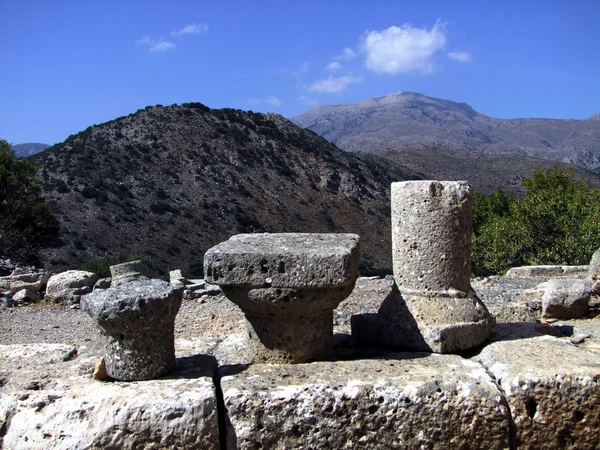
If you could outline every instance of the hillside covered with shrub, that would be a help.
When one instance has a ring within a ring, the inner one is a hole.
[[[34,157],[39,166],[44,197],[50,202],[60,223],[61,238],[56,245],[41,252],[42,262],[54,270],[78,267],[93,259],[104,257],[139,257],[145,259],[154,273],[164,275],[168,269],[178,268],[198,274],[204,252],[211,246],[237,233],[258,232],[354,232],[363,237],[363,271],[367,273],[391,268],[389,194],[390,182],[420,178],[417,174],[395,163],[369,155],[344,152],[312,132],[297,126],[280,116],[229,109],[211,109],[197,102],[180,105],[147,107],[128,116],[88,128]]]

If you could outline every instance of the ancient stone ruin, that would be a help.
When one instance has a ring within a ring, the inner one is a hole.
[[[105,335],[103,351],[57,343],[0,345],[0,448],[83,448],[282,449],[286,448],[569,449],[600,449],[600,320],[585,318],[561,322],[551,314],[588,314],[592,301],[570,300],[597,298],[592,287],[598,285],[600,249],[589,267],[520,268],[509,276],[470,280],[471,188],[464,182],[419,181],[392,185],[393,278],[357,278],[360,255],[360,237],[349,234],[269,234],[237,235],[207,251],[205,258],[206,281],[218,284],[229,301],[219,294],[207,301],[189,293],[195,311],[210,311],[210,302],[237,310],[239,325],[243,319],[234,303],[244,312],[246,329],[239,347],[228,347],[229,334],[174,339],[174,322],[186,287],[205,285],[205,280],[186,280],[179,271],[171,272],[171,282],[135,279],[84,295],[82,305]],[[100,355],[104,357],[110,382],[95,381],[91,374]],[[0,281],[14,289],[25,280],[15,276]],[[250,353],[236,364],[230,354],[243,348]],[[497,310],[497,325],[479,297]],[[76,281],[68,289],[82,289]]]
[[[245,313],[251,362],[296,363],[331,359],[333,355],[333,309],[352,292],[357,278],[361,254],[359,236],[350,234],[311,234],[291,233],[273,234],[265,233],[237,235],[206,251],[204,262],[207,280],[220,286],[227,298],[239,306]]]
[[[450,353],[467,349],[483,344],[488,338],[494,322],[484,304],[478,299],[470,285],[472,217],[472,191],[467,182],[409,181],[392,184],[392,250],[394,279],[398,288],[383,302],[378,314],[362,315],[353,318],[353,334],[358,338],[377,343],[411,350]]]
[[[175,317],[182,303],[183,284],[172,285],[160,280],[148,280],[146,281],[132,281],[121,283],[115,287],[96,291],[83,297],[82,304],[85,311],[94,319],[106,337],[105,354],[106,371],[109,378],[124,381],[147,380],[171,373],[175,368],[174,325]]]

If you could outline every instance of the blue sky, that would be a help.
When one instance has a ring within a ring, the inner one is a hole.
[[[546,117],[583,119],[600,112],[600,0],[395,1],[389,0],[200,1],[0,0],[0,57],[0,137],[15,143],[32,142],[57,143],[84,129],[151,105],[198,101],[215,108],[227,107],[279,113],[289,118],[317,105],[346,103],[406,90],[470,104],[478,111],[497,118]]]

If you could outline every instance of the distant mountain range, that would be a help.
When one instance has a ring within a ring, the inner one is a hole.
[[[25,143],[19,144],[12,145],[12,148],[18,158],[31,156],[40,152],[50,147],[50,145],[41,143]]]
[[[420,178],[418,174],[374,155],[344,152],[312,132],[299,127],[279,115],[254,113],[230,109],[210,109],[199,103],[189,103],[181,106],[149,107],[127,116],[85,130],[35,156],[41,167],[39,173],[45,196],[53,205],[61,225],[61,240],[53,247],[42,250],[42,261],[53,270],[79,267],[88,260],[106,255],[130,255],[145,258],[154,274],[166,275],[167,270],[198,268],[207,249],[237,233],[252,232],[352,232],[362,235],[364,253],[362,270],[366,273],[391,267],[390,182]]]
[[[402,149],[422,152],[429,149],[426,153],[430,156],[436,151],[442,165],[447,151],[474,152],[485,160],[481,155],[509,154],[543,159],[576,165],[600,174],[600,114],[595,115],[586,120],[560,119],[498,119],[481,114],[465,103],[442,100],[411,92],[399,92],[382,97],[369,99],[357,103],[317,107],[291,119],[297,124],[313,131],[347,151],[385,151]],[[465,158],[465,164],[473,164],[473,158]]]

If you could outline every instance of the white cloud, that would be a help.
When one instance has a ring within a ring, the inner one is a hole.
[[[325,67],[325,70],[332,72],[336,71],[342,68],[342,66],[339,62],[335,61],[334,61],[330,63]]]
[[[361,82],[363,78],[358,76],[352,76],[348,75],[339,77],[330,76],[326,79],[321,80],[314,83],[308,87],[308,90],[312,92],[339,93],[343,92],[349,85]]]
[[[171,35],[176,36],[182,35],[185,34],[196,34],[208,31],[208,24],[204,23],[198,25],[194,23],[193,24],[187,25],[182,28],[181,29],[172,31]]]
[[[158,40],[155,40],[148,37],[140,38],[136,42],[137,45],[143,45],[148,47],[149,51],[154,52],[160,52],[167,51],[171,49],[175,48],[175,44],[162,38]]]
[[[374,72],[394,74],[415,71],[423,73],[430,73],[435,70],[434,55],[439,51],[443,49],[446,43],[446,36],[444,25],[438,20],[430,31],[426,28],[415,28],[407,23],[400,26],[392,26],[385,30],[368,32],[363,39],[363,43],[366,54],[366,67]]]
[[[450,59],[461,62],[470,62],[472,59],[472,54],[469,52],[448,52],[447,56]]]
[[[300,95],[298,98],[298,101],[306,105],[314,105],[318,104],[318,100],[304,95]]]
[[[358,55],[359,54],[352,49],[347,47],[345,49],[344,47],[342,54],[337,57],[336,56],[336,60],[340,60],[347,61],[351,60],[357,57]]]
[[[247,104],[248,103],[252,105],[259,105],[264,103],[269,104],[276,107],[283,105],[283,101],[282,101],[278,98],[274,96],[271,96],[267,98],[252,98],[247,100]]]

